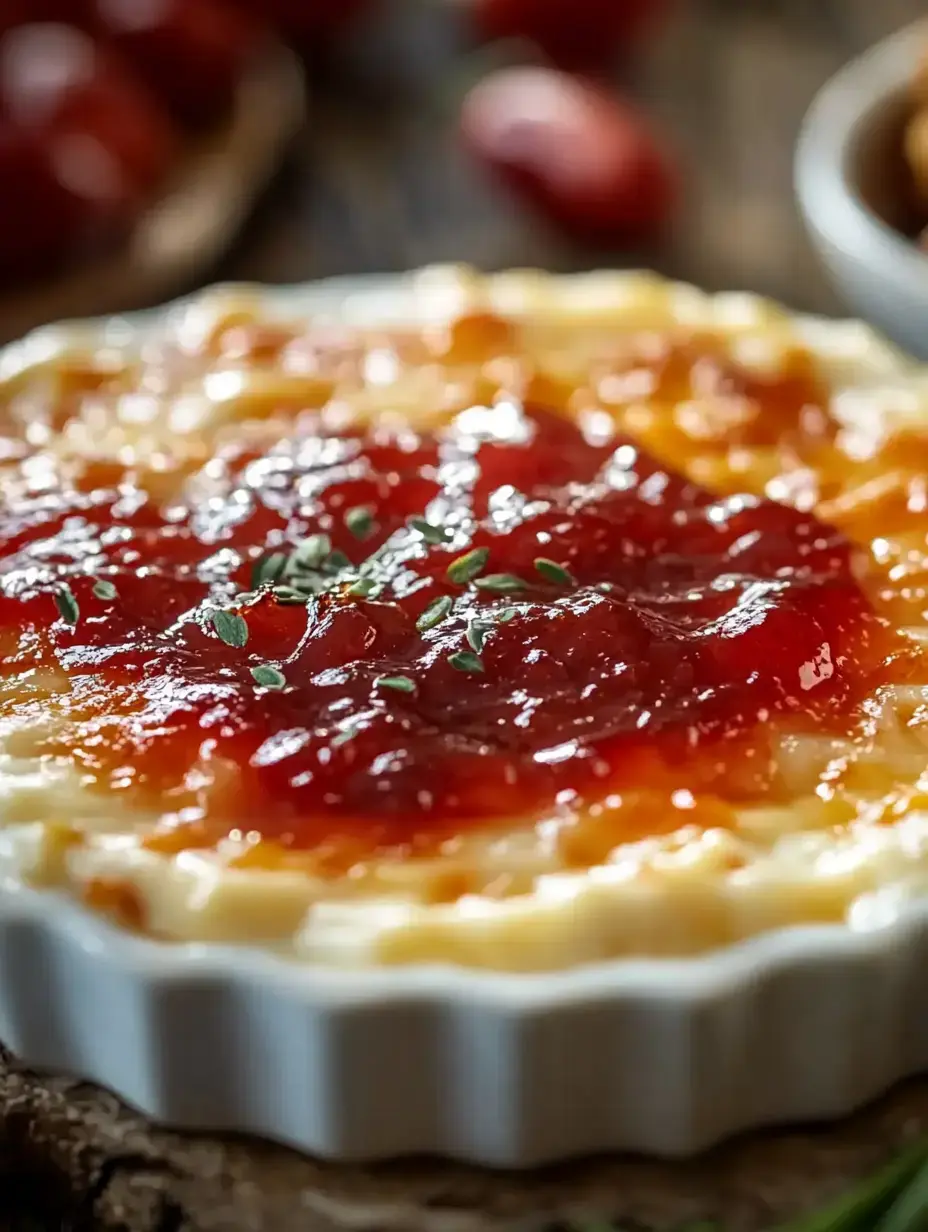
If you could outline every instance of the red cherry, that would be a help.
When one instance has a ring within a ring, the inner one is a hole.
[[[474,18],[479,32],[487,39],[526,39],[536,44],[554,64],[574,70],[590,70],[608,64],[617,51],[635,45],[657,25],[669,6],[668,0],[474,0]]]
[[[3,195],[0,204],[0,273],[9,278],[25,279],[51,274],[71,257],[111,242],[116,235],[130,226],[171,165],[174,148],[173,134],[157,106],[115,60],[102,54],[87,34],[63,25],[22,25],[0,38],[0,178],[17,190]]]
[[[515,67],[494,72],[473,87],[464,102],[461,118],[462,137],[470,150],[561,227],[582,239],[604,245],[649,238],[664,225],[673,208],[677,181],[669,160],[641,115],[594,85],[557,70],[537,67]]]
[[[0,38],[9,31],[20,25],[52,22],[70,25],[84,26],[89,16],[93,0],[0,0]]]
[[[195,126],[209,124],[221,118],[232,106],[238,85],[260,39],[261,27],[255,19],[218,0],[92,0],[94,30],[131,62],[146,84],[181,122]]]
[[[108,176],[125,182],[116,195],[141,197],[153,191],[171,166],[175,150],[173,132],[154,99],[126,72],[119,61],[103,52],[86,33],[60,24],[24,25],[8,33],[0,44],[0,113],[55,147],[55,160],[63,177],[82,180]],[[85,190],[93,192],[93,185],[88,183]]]
[[[0,193],[0,278],[18,279],[42,275],[52,271],[68,256],[78,242],[78,236],[92,209],[61,182],[49,153],[33,135],[6,121],[0,124],[0,178],[4,184],[16,184],[16,191]]]

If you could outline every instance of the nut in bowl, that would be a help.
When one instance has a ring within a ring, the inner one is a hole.
[[[928,121],[926,117],[926,56],[928,24],[922,21],[880,44],[842,70],[825,86],[808,113],[799,142],[796,161],[796,185],[799,203],[814,244],[834,284],[851,308],[916,357],[928,358],[928,257],[923,239],[928,216]]]

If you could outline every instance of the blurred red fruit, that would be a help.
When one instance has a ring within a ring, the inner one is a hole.
[[[5,184],[16,184],[16,191],[0,194],[0,280],[15,279],[51,272],[73,249],[84,226],[93,224],[94,209],[64,185],[54,165],[52,154],[32,134],[8,122],[0,122],[0,177]],[[105,224],[112,201],[100,202],[97,221]]]
[[[219,120],[231,108],[237,87],[263,32],[263,26],[255,19],[221,0],[91,0],[91,28],[130,61],[146,84],[181,122],[195,127]]]
[[[564,68],[581,71],[598,69],[610,63],[618,52],[633,46],[657,26],[669,7],[669,0],[473,0],[475,21],[479,32],[486,39],[526,39],[535,44],[552,63]]]
[[[0,114],[16,125],[35,133],[35,140],[84,149],[88,171],[96,163],[102,167],[101,150],[126,184],[126,193],[142,197],[156,187],[170,168],[175,154],[174,134],[169,121],[157,102],[116,57],[101,49],[89,36],[67,25],[24,25],[9,32],[0,42]],[[75,153],[73,171],[77,174],[80,160]]]
[[[83,26],[90,12],[92,0],[0,0],[0,37],[18,25],[51,22]]]
[[[137,195],[119,162],[90,135],[77,130],[61,135],[31,132],[8,122],[0,122],[0,176],[4,183],[16,183],[16,191],[0,194],[0,282],[27,280],[55,273],[68,260],[106,245],[130,224],[138,208]]]
[[[467,147],[510,185],[571,235],[598,245],[620,244],[651,238],[662,228],[673,211],[678,181],[669,160],[639,113],[595,86],[554,69],[517,66],[492,73],[473,87],[465,100],[461,116],[461,132]]]
[[[101,52],[90,37],[68,26],[50,24],[18,26],[0,38],[0,179],[16,189],[0,195],[0,276],[6,278],[36,277],[48,273],[79,252],[96,249],[128,228],[171,166],[175,147],[174,134],[158,105],[113,56]]]

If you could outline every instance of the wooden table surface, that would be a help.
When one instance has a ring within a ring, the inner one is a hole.
[[[816,90],[843,62],[886,34],[928,12],[923,0],[678,0],[678,14],[657,44],[628,73],[624,88],[645,102],[680,154],[687,175],[683,210],[674,232],[658,251],[637,253],[589,251],[564,242],[531,217],[476,169],[455,141],[454,84],[464,71],[460,33],[444,11],[427,17],[429,5],[406,0],[402,28],[370,34],[334,87],[328,85],[314,102],[313,121],[277,191],[218,276],[284,282],[338,273],[398,270],[436,261],[469,261],[487,269],[526,264],[561,269],[645,265],[713,289],[755,289],[804,310],[841,311],[816,265],[797,216],[792,188],[792,153],[801,119]]]

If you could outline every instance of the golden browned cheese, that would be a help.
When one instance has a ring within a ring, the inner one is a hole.
[[[210,935],[295,929],[313,902],[402,901],[439,914],[478,896],[491,905],[533,898],[547,878],[637,867],[658,884],[692,866],[717,885],[744,885],[790,830],[843,841],[863,824],[889,830],[923,798],[923,630],[928,614],[928,431],[903,397],[884,414],[880,394],[833,387],[829,370],[795,333],[742,337],[699,321],[614,322],[607,313],[522,315],[480,305],[423,327],[356,327],[330,322],[279,323],[240,305],[137,351],[106,345],[21,367],[1,387],[0,744],[24,764],[54,768],[73,814],[45,826],[38,879],[79,880],[83,902],[135,929],[185,936],[216,900]],[[810,895],[805,918],[838,918],[856,889]],[[706,931],[717,937],[755,926],[717,921]]]

